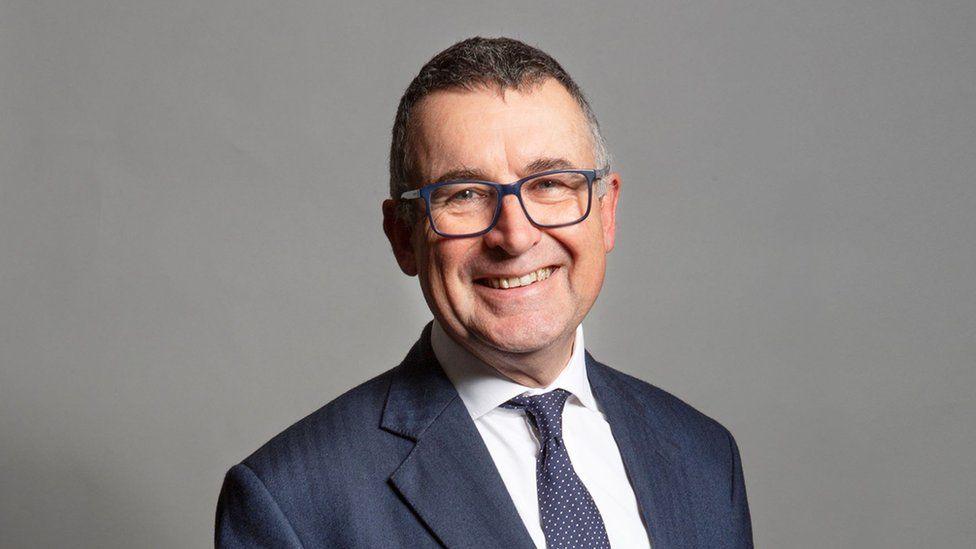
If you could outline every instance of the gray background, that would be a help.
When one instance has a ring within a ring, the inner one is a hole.
[[[591,97],[624,179],[618,242],[600,300],[585,324],[589,347],[599,359],[672,391],[730,427],[741,445],[758,546],[791,548],[972,547],[976,536],[976,282],[976,2],[966,1],[798,1],[605,3],[443,2],[344,5],[334,2],[1,1],[0,11],[0,546],[203,547],[211,544],[214,507],[224,471],[281,429],[361,381],[396,365],[429,317],[415,280],[399,273],[380,228],[389,132],[398,96],[430,55],[467,35],[510,35],[540,46],[562,61]]]

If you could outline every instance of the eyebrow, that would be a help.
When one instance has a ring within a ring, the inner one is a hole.
[[[573,169],[574,167],[572,163],[565,159],[561,158],[546,157],[537,159],[527,165],[524,173],[527,175],[545,171],[564,169]]]
[[[574,169],[573,163],[563,158],[553,157],[543,157],[532,161],[523,168],[522,172],[526,175],[552,170],[567,169]],[[491,181],[486,173],[476,168],[471,168],[463,167],[449,170],[434,179],[431,183],[438,183],[455,180],[474,180]]]
[[[483,172],[481,170],[469,168],[457,168],[447,171],[436,178],[430,183],[437,183],[454,180],[487,180],[488,176]]]

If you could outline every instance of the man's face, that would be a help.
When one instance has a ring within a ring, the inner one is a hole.
[[[391,225],[392,203],[387,209],[387,231],[402,269],[409,275],[417,274],[430,309],[447,332],[473,350],[484,349],[520,354],[544,350],[568,340],[593,304],[603,283],[606,255],[613,247],[619,177],[614,173],[606,178],[609,190],[602,200],[594,199],[589,217],[579,224],[560,228],[538,228],[529,222],[514,195],[505,197],[497,225],[482,237],[446,238],[434,233],[425,217],[410,228]],[[584,169],[601,168],[594,165],[593,146],[582,111],[562,85],[552,79],[523,91],[505,90],[502,96],[496,89],[438,91],[424,98],[415,109],[417,123],[413,133],[417,165],[424,184],[443,179],[446,174],[507,183],[546,169]],[[520,277],[547,268],[553,270],[549,278],[516,288],[492,288],[487,279]]]

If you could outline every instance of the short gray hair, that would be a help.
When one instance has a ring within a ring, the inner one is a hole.
[[[407,88],[400,100],[393,127],[389,163],[391,197],[399,203],[398,216],[412,222],[414,209],[409,202],[400,202],[400,194],[412,189],[419,176],[411,146],[411,112],[421,99],[437,90],[454,89],[472,90],[496,86],[500,92],[508,88],[519,90],[539,84],[551,78],[561,83],[579,105],[586,119],[592,139],[598,169],[609,165],[610,157],[596,117],[582,91],[557,61],[543,51],[517,40],[503,37],[495,38],[472,37],[459,42],[439,53],[426,63]]]

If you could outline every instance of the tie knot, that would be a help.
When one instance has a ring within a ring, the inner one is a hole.
[[[563,389],[557,389],[543,394],[529,396],[525,395],[519,395],[502,404],[505,408],[524,408],[532,419],[543,441],[553,437],[561,437],[561,422],[562,412],[566,401],[571,393]]]

